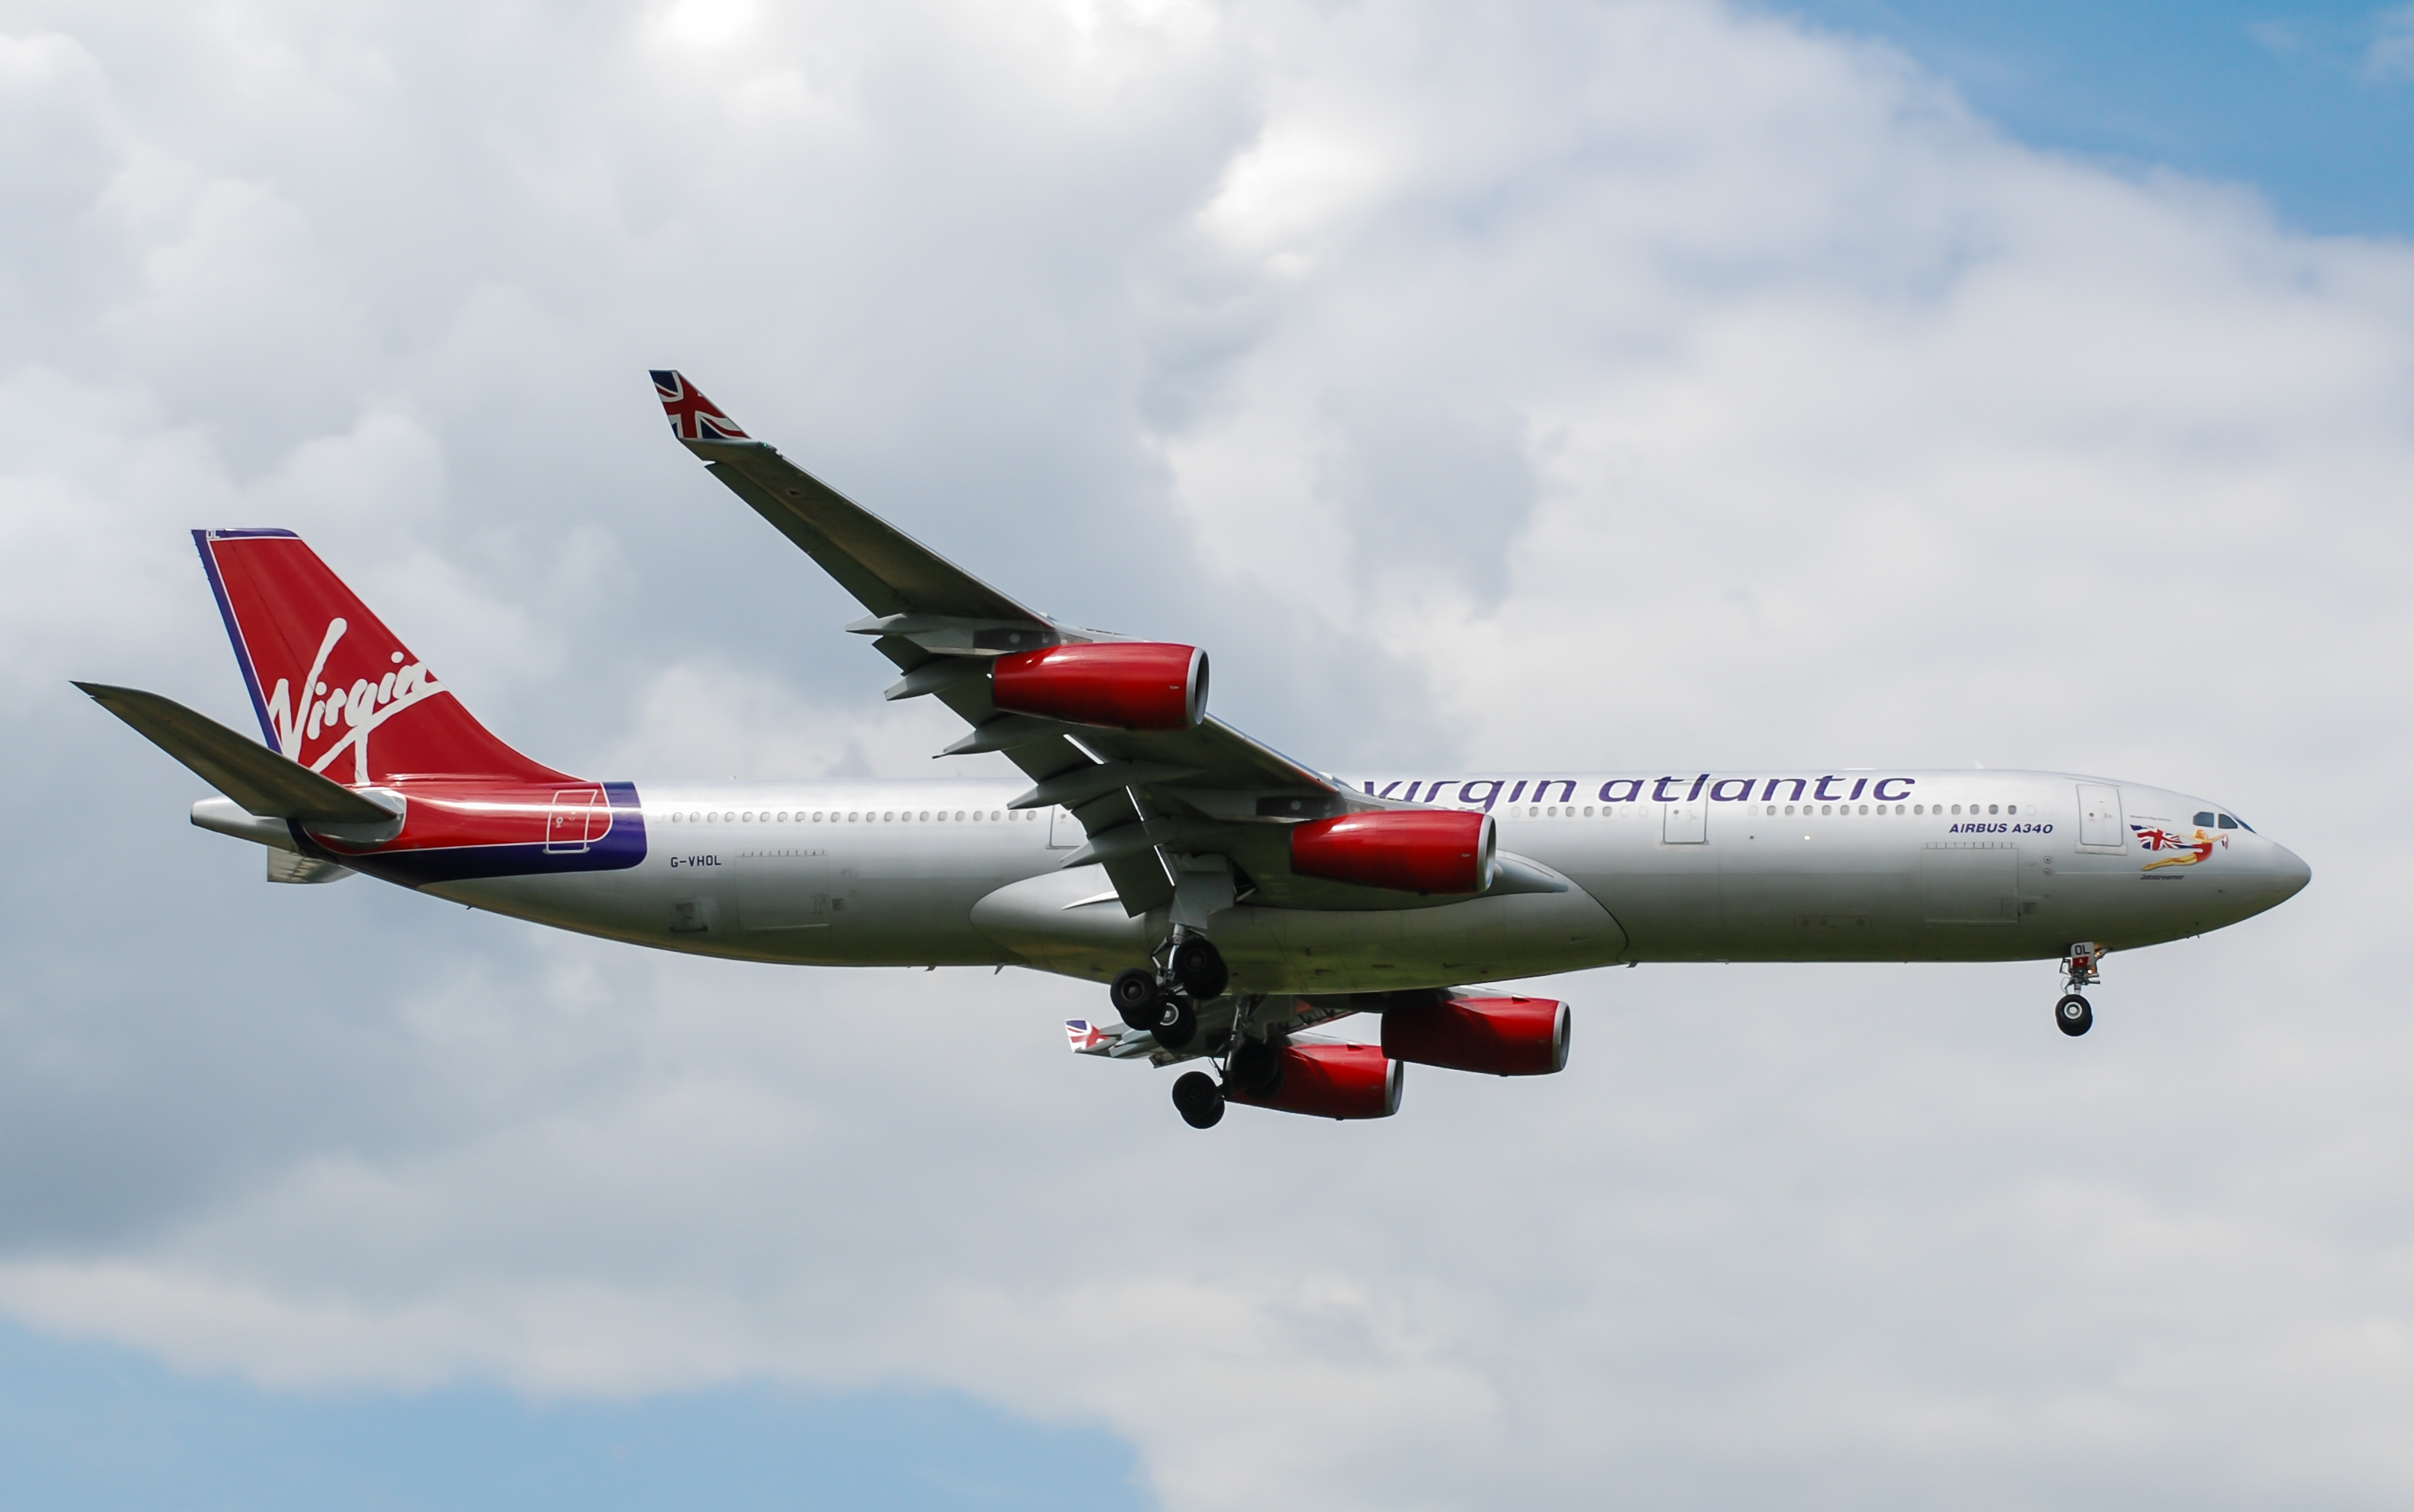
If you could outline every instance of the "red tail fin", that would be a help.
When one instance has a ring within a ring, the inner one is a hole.
[[[428,778],[479,777],[539,782],[571,779],[515,752],[486,730],[297,536],[282,529],[194,531],[267,741],[285,755],[340,782],[357,786]]]

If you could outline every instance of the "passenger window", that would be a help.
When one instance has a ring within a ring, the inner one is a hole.
[[[2239,822],[2226,813],[2218,814],[2218,827],[2224,829],[2231,829],[2240,827]]]
[[[2212,811],[2200,811],[2194,816],[2193,823],[2200,827],[2213,827],[2215,823],[2215,814]]]

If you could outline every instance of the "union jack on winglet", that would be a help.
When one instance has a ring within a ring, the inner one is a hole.
[[[675,370],[649,370],[650,376],[675,435],[684,441],[749,440],[746,433]]]
[[[1115,1034],[1081,1019],[1075,1019],[1065,1022],[1071,1049],[1076,1053],[1103,1053],[1103,1049],[1117,1038]]]

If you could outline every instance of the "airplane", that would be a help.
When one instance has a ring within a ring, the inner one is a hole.
[[[270,882],[317,884],[362,873],[452,901],[567,930],[695,956],[818,966],[1021,966],[1103,985],[1114,1015],[1065,1024],[1076,1054],[1187,1068],[1170,1088],[1181,1118],[1207,1129],[1231,1104],[1342,1120],[1389,1117],[1400,1108],[1406,1063],[1498,1076],[1549,1075],[1568,1062],[1570,1006],[1481,985],[1644,961],[2057,961],[2063,1033],[2087,1034],[2105,955],[2202,934],[2264,912],[2307,885],[2307,864],[2219,804],[2158,787],[2064,773],[1928,768],[1326,774],[1284,755],[1208,714],[1209,658],[1194,645],[1132,639],[1052,620],[961,571],[747,434],[675,369],[655,371],[655,392],[680,443],[867,611],[848,627],[897,667],[887,699],[936,698],[969,727],[941,756],[1000,752],[1028,780],[589,780],[536,762],[504,743],[290,530],[195,530],[193,535],[264,737],[259,742],[156,693],[88,682],[76,685],[217,791],[191,807],[193,824],[264,846]],[[1379,1028],[1363,1044],[1319,1028],[1353,1015]]]

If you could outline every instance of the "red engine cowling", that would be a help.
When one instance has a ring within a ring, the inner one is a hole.
[[[1497,835],[1492,818],[1487,814],[1455,811],[1389,810],[1344,815],[1297,825],[1290,831],[1290,866],[1297,875],[1420,894],[1473,894],[1490,885],[1496,867]]]
[[[1382,1049],[1391,1058],[1450,1069],[1502,1075],[1532,1075],[1557,1073],[1567,1064],[1572,1019],[1567,1005],[1557,1001],[1514,998],[1455,999],[1422,1007],[1391,1010],[1382,1015]]]
[[[1315,1045],[1286,1046],[1280,1053],[1281,1073],[1271,1094],[1248,1096],[1228,1084],[1224,1092],[1228,1101],[1314,1117],[1340,1119],[1365,1119],[1390,1117],[1398,1111],[1403,1091],[1404,1065],[1377,1047],[1364,1045]]]
[[[1195,647],[1156,643],[1088,643],[1054,646],[1000,657],[993,662],[993,701],[1000,709],[1083,724],[1133,730],[1170,731],[1195,727],[1203,718],[1208,688],[1208,663],[1204,652]]]

